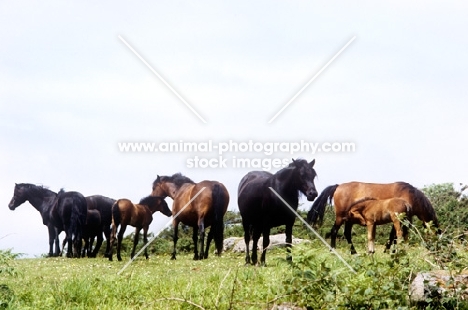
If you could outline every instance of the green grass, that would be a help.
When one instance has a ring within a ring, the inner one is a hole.
[[[245,267],[243,256],[228,254],[219,257],[212,257],[204,261],[192,261],[192,255],[179,255],[177,260],[173,261],[167,256],[161,257],[151,256],[149,260],[137,259],[120,275],[116,274],[127,262],[110,262],[103,258],[91,259],[45,258],[15,260],[13,265],[18,274],[11,276],[1,276],[0,283],[5,283],[14,294],[13,301],[9,303],[11,308],[32,309],[88,309],[92,308],[109,309],[190,309],[198,308],[215,309],[263,309],[274,302],[280,291],[282,278],[287,269],[287,265],[277,258],[279,254],[273,254],[268,257],[270,265],[265,268]]]
[[[468,263],[463,243],[451,243],[450,251],[457,254],[445,262],[440,261],[441,254],[413,243],[399,245],[397,255],[383,254],[383,245],[377,245],[375,255],[365,255],[365,242],[355,244],[360,255],[349,256],[346,241],[337,242],[338,251],[357,273],[352,272],[316,239],[306,245],[293,247],[293,263],[286,262],[284,249],[270,250],[267,255],[267,267],[244,266],[244,254],[223,253],[222,257],[213,256],[203,261],[192,261],[192,254],[180,254],[175,261],[170,260],[168,254],[163,256],[151,255],[149,260],[138,258],[118,276],[117,274],[127,262],[129,255],[123,254],[124,262],[110,261],[102,257],[94,259],[43,258],[29,259],[5,259],[9,272],[0,273],[0,309],[270,309],[275,305],[286,303],[304,307],[313,305],[312,309],[343,309],[416,308],[408,303],[408,285],[417,272],[438,269],[462,270]],[[445,300],[450,304],[458,304],[459,300]],[[433,305],[432,309],[444,308]]]

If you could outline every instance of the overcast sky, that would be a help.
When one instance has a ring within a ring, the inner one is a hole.
[[[216,153],[125,153],[119,151],[118,142],[227,142],[232,139],[238,142],[353,142],[356,147],[355,152],[306,154],[278,152],[270,156],[256,153],[225,153],[224,158],[242,157],[316,160],[318,192],[328,185],[350,181],[383,182],[406,181],[418,187],[441,182],[468,183],[466,135],[467,131],[468,39],[468,4],[460,1],[396,1],[388,2],[362,1],[358,4],[338,1],[231,1],[162,1],[135,4],[127,1],[106,1],[84,5],[60,2],[2,1],[0,5],[0,176],[0,246],[32,256],[48,252],[47,232],[38,212],[27,202],[12,213],[8,208],[15,182],[42,184],[54,191],[61,189],[81,191],[84,195],[100,194],[115,198],[129,198],[136,202],[150,193],[155,176],[181,172],[196,181],[210,179],[224,182],[231,195],[230,210],[237,210],[237,184],[250,169],[233,168],[197,169],[187,167],[187,160],[194,157],[217,157]],[[128,42],[169,85],[207,121],[205,125],[118,37]],[[353,41],[332,62],[271,124],[267,122],[354,37]],[[169,220],[158,215],[150,230],[156,232]]]

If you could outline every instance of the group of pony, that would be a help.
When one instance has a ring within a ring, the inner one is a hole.
[[[136,204],[127,199],[116,200],[99,195],[85,197],[77,192],[54,192],[44,187],[31,184],[16,184],[9,207],[12,211],[27,200],[39,211],[49,232],[49,256],[61,255],[58,236],[60,232],[65,231],[64,245],[68,243],[67,257],[96,256],[105,236],[107,241],[105,256],[112,260],[114,244],[117,240],[117,259],[121,260],[120,250],[124,233],[128,225],[136,228],[131,256],[133,258],[141,229],[143,229],[144,244],[148,242],[147,233],[153,214],[158,211],[171,218],[174,229],[172,259],[176,259],[176,248],[178,237],[178,227],[180,222],[193,228],[194,259],[208,259],[210,243],[214,240],[217,255],[221,254],[223,247],[224,223],[223,218],[229,203],[229,194],[225,186],[217,181],[204,180],[198,183],[179,173],[169,176],[158,176],[152,185],[151,194]],[[307,215],[308,223],[321,224],[326,207],[333,199],[335,212],[335,222],[331,230],[331,247],[335,248],[338,229],[345,224],[345,237],[351,248],[351,253],[356,253],[351,237],[352,225],[368,226],[368,252],[373,254],[376,225],[393,223],[386,250],[397,241],[407,237],[407,227],[401,223],[402,218],[410,220],[414,215],[426,224],[431,223],[438,228],[437,218],[431,203],[421,191],[408,183],[400,182],[384,184],[353,182],[327,186],[319,196],[314,183],[317,174],[314,168],[315,160],[308,162],[303,159],[293,160],[289,165],[274,174],[264,171],[251,171],[242,178],[238,187],[238,206],[242,220],[246,249],[245,264],[258,264],[257,248],[259,238],[263,234],[263,241],[260,264],[265,266],[271,228],[285,225],[285,229],[288,258],[292,239],[292,229],[297,215],[289,207],[296,211],[301,193],[310,201],[314,201]],[[165,200],[169,196],[173,201],[171,211]],[[93,239],[97,238],[96,246],[92,250]],[[205,230],[210,227],[205,243]],[[82,252],[82,239],[86,243]],[[149,257],[145,246],[145,258]],[[251,239],[253,244],[249,247]]]

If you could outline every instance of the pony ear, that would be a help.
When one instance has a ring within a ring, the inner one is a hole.
[[[315,163],[315,159],[314,159],[308,164],[312,167],[313,167]]]
[[[160,176],[158,174],[157,177],[156,182],[159,182],[160,180]]]

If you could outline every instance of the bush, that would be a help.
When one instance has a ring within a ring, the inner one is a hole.
[[[407,294],[411,270],[407,259],[404,259],[404,254],[400,254],[398,259],[401,263],[395,263],[395,259],[378,261],[371,256],[359,257],[352,262],[352,267],[356,270],[356,274],[333,259],[316,256],[316,250],[301,245],[293,248],[293,260],[291,264],[291,275],[284,280],[286,294],[290,295],[291,300],[294,304],[312,309],[376,309],[387,308],[396,309],[408,305]]]

